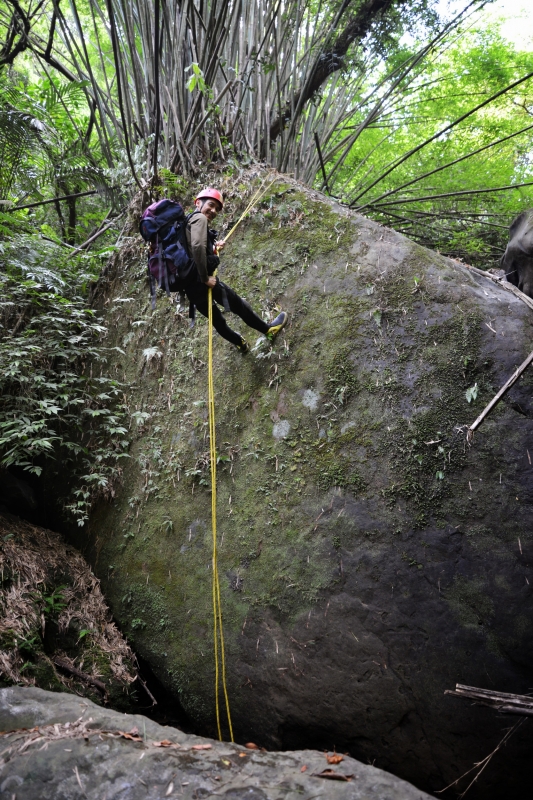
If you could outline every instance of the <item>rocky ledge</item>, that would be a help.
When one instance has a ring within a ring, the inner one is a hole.
[[[229,800],[279,800],[320,798],[340,800],[420,800],[431,797],[391,774],[348,757],[327,760],[327,754],[311,750],[271,752],[190,735],[174,728],[159,725],[144,716],[124,714],[100,707],[85,698],[33,688],[12,687],[0,691],[1,754],[0,759],[0,800],[104,800],[147,800],[178,797],[184,800],[219,796]]]

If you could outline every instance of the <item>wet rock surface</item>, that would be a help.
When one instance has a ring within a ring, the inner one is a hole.
[[[528,354],[533,340],[533,313],[515,296],[455,263],[281,178],[256,214],[248,218],[225,251],[223,278],[267,317],[276,316],[275,304],[291,311],[291,323],[273,347],[261,341],[244,360],[223,339],[215,339],[215,382],[217,419],[219,564],[226,639],[228,679],[236,736],[271,748],[336,747],[409,779],[429,792],[441,789],[494,749],[508,724],[500,717],[443,695],[457,682],[521,694],[531,689],[533,654],[531,585],[533,476],[533,372],[528,372],[476,434],[472,448],[465,443],[465,429]],[[146,266],[133,244],[117,263],[106,290],[108,322],[117,353],[116,374],[133,384],[125,398],[139,420],[123,482],[112,505],[101,504],[79,542],[100,578],[115,616],[127,636],[203,733],[215,733],[211,611],[211,537],[207,419],[206,323],[200,317],[193,332],[163,297],[152,315],[140,277]],[[507,790],[523,798],[526,741],[518,733],[495,768],[487,769],[469,796],[500,799]]]
[[[0,800],[78,800],[82,797],[89,799],[154,800],[166,797],[188,800],[217,796],[231,800],[280,800],[287,798],[324,798],[328,800],[423,800],[429,796],[403,781],[381,770],[346,757],[337,765],[329,765],[324,754],[310,750],[282,753],[258,752],[239,746],[187,735],[176,729],[161,726],[142,716],[122,714],[104,709],[83,698],[35,689],[9,688],[0,691],[0,731],[16,731],[0,737]],[[328,769],[337,779],[318,777]]]

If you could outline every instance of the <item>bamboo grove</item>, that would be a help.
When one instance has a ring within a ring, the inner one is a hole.
[[[531,186],[524,170],[495,177],[494,186],[441,183],[444,175],[462,175],[466,160],[478,164],[506,146],[511,162],[522,156],[530,134],[529,82],[533,74],[531,59],[494,71],[480,93],[469,87],[460,103],[452,91],[444,113],[438,97],[443,79],[434,66],[461,44],[488,0],[473,0],[458,6],[456,14],[445,19],[431,0],[258,0],[254,3],[214,0],[61,0],[1,0],[0,28],[3,32],[0,65],[13,70],[24,57],[40,75],[81,88],[88,111],[87,129],[78,133],[90,159],[96,148],[102,156],[92,169],[105,168],[121,183],[132,181],[132,189],[153,184],[166,171],[194,179],[210,164],[246,159],[259,160],[342,199],[350,205],[439,248],[464,211],[484,216],[488,225],[506,227],[490,213],[508,214],[507,210],[491,208],[497,198],[515,186]],[[458,150],[448,147],[469,126],[474,131],[486,109],[497,112],[503,102],[513,106],[514,119],[501,129],[485,127],[481,140],[473,134]],[[432,117],[434,124],[421,128],[418,116]],[[529,194],[513,195],[519,211]],[[68,195],[65,183],[58,193]]]

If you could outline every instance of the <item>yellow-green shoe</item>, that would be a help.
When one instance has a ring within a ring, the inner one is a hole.
[[[242,337],[241,338],[241,343],[237,345],[237,348],[242,355],[246,354],[250,351],[250,347],[247,341]]]
[[[288,316],[287,312],[282,311],[275,319],[271,324],[265,336],[272,342],[283,328],[284,328],[288,321]]]

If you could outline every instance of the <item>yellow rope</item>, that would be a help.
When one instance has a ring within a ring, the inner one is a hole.
[[[222,622],[222,612],[217,557],[217,530],[216,473],[216,458],[215,419],[213,373],[213,355],[212,294],[212,289],[208,288],[208,394],[211,474],[212,492],[212,524],[213,546],[212,569],[212,589],[213,611],[215,671],[215,697],[217,728],[219,740],[222,741],[219,704],[219,693],[220,671],[221,675],[231,742],[234,740],[226,682],[225,655],[224,640]]]
[[[226,681],[225,654],[220,587],[218,573],[217,548],[217,508],[216,485],[216,459],[215,416],[213,374],[213,356],[212,289],[208,288],[208,401],[210,444],[211,482],[212,487],[211,498],[212,529],[213,545],[212,568],[213,635],[214,639],[215,677],[215,702],[218,737],[222,742],[219,701],[219,686],[221,678],[231,741],[232,743],[234,739]],[[274,182],[275,178],[263,189],[266,177],[244,211],[244,212],[225,238],[226,242],[251,209],[255,203],[261,199]]]
[[[238,226],[250,211],[255,204],[259,201],[273,184],[276,179],[274,176],[270,182],[263,191],[261,191],[267,178],[265,178],[254,195],[235,225],[223,239],[227,242]]]

